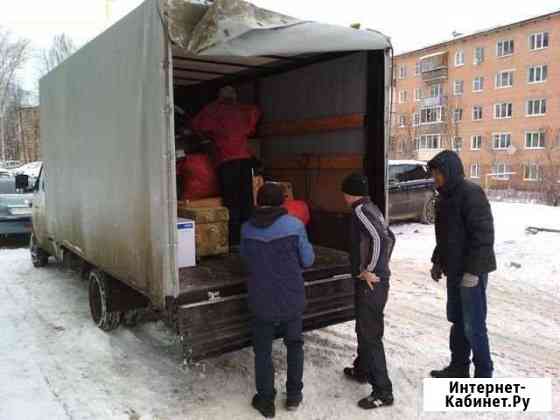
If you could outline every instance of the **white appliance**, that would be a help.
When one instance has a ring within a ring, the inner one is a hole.
[[[178,218],[177,225],[178,234],[177,257],[177,264],[178,268],[192,267],[196,265],[196,256],[195,233],[195,221],[188,219]]]

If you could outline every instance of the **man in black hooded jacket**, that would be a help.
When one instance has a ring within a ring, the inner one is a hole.
[[[439,195],[436,206],[436,220],[435,224],[436,244],[432,259],[432,278],[437,281],[445,274],[447,278],[447,318],[452,324],[450,334],[451,361],[449,366],[441,370],[430,371],[432,377],[469,377],[470,357],[472,351],[475,368],[475,377],[487,378],[492,377],[493,370],[486,325],[487,306],[486,293],[488,274],[496,269],[496,261],[493,248],[494,242],[494,233],[493,218],[488,200],[482,188],[478,185],[466,180],[462,163],[458,155],[451,151],[443,151],[434,157],[428,164],[434,176]]]

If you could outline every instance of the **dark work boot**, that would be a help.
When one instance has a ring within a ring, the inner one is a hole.
[[[393,405],[394,401],[393,395],[390,393],[384,393],[377,391],[373,391],[371,395],[363,399],[358,402],[358,406],[363,409],[368,409],[366,410],[378,408],[385,406],[389,406]]]
[[[364,373],[359,371],[354,367],[346,367],[343,371],[345,377],[349,379],[357,382],[361,384],[365,384],[368,383],[368,377],[367,373]]]
[[[432,370],[429,375],[436,378],[470,378],[469,370],[469,366],[459,367],[451,366],[451,365],[440,370]]]
[[[273,400],[268,400],[261,398],[258,394],[253,397],[252,404],[253,408],[260,412],[261,415],[266,418],[275,418],[275,404]]]
[[[298,397],[288,397],[286,400],[286,405],[285,403],[286,410],[291,411],[296,411],[299,407],[304,397],[300,396]]]

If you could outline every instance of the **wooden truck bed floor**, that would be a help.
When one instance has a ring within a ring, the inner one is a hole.
[[[221,256],[203,258],[196,267],[179,269],[180,285],[180,294],[178,300],[179,304],[192,303],[207,300],[211,293],[219,292],[220,297],[229,296],[246,292],[246,286],[247,270],[239,254],[235,253]],[[304,280],[309,282],[337,275],[350,273],[348,254],[344,252],[329,248],[316,246],[315,250],[316,256],[315,264],[310,268],[304,271]]]

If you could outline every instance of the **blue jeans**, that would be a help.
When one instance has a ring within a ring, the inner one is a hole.
[[[451,366],[458,368],[468,368],[470,364],[470,356],[472,351],[475,368],[475,377],[486,378],[492,377],[493,370],[486,324],[487,308],[486,290],[488,279],[488,274],[481,274],[478,283],[475,287],[467,287],[461,286],[461,279],[448,279],[447,291],[448,295],[447,306],[447,316],[452,325],[450,333]]]
[[[284,336],[284,343],[287,348],[287,381],[286,386],[287,398],[291,400],[301,400],[302,396],[303,382],[302,383],[303,373],[304,359],[302,329],[302,318],[300,317],[294,320],[282,322],[274,322],[264,321],[256,319],[253,323],[253,345],[255,356],[255,377],[257,392],[261,398],[273,401],[276,395],[276,391],[274,387],[274,367],[272,359],[272,343],[276,336]]]

